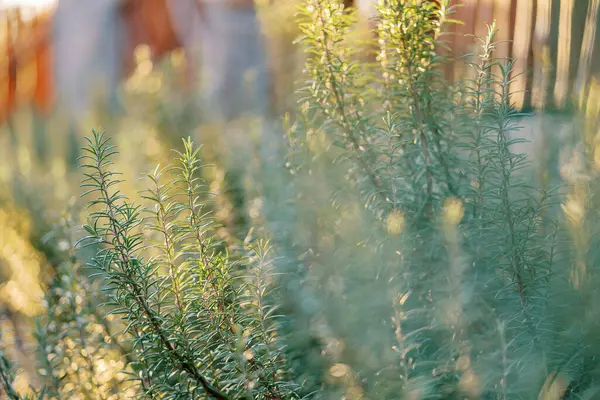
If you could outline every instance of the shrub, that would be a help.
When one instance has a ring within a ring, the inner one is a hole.
[[[110,163],[115,151],[103,134],[94,132],[82,157],[90,209],[83,242],[98,249],[90,265],[102,283],[106,310],[120,318],[123,338],[113,351],[122,356],[129,379],[106,383],[108,393],[126,382],[137,397],[161,398],[272,399],[310,398],[335,399],[518,399],[593,399],[598,393],[598,344],[597,279],[595,141],[583,136],[580,173],[571,177],[536,180],[527,155],[518,152],[520,114],[511,103],[512,60],[494,58],[496,28],[492,24],[477,56],[466,59],[466,79],[451,86],[440,75],[444,28],[453,10],[448,1],[390,0],[379,3],[377,64],[371,65],[356,55],[352,33],[355,17],[334,0],[306,0],[299,19],[306,59],[306,78],[298,118],[284,117],[282,130],[264,126],[255,137],[248,124],[248,135],[257,140],[239,160],[252,179],[255,204],[261,204],[242,253],[218,242],[215,220],[207,210],[212,198],[199,178],[203,164],[189,138],[171,167],[157,169],[147,177],[143,204],[135,204],[119,192],[120,178]],[[89,352],[82,329],[94,309],[83,294],[81,307],[69,306],[65,336],[81,338],[70,348],[81,346],[93,361],[108,343],[96,337]],[[93,291],[72,261],[56,282],[78,282],[72,290]],[[51,378],[45,393],[54,396],[71,395],[55,380],[57,364],[50,364],[45,376]],[[12,397],[12,365],[3,358],[0,379]],[[50,320],[58,320],[57,302],[48,301]],[[54,339],[47,330],[38,336],[40,343]]]

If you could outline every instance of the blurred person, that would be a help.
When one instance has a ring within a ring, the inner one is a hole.
[[[102,88],[109,103],[114,105],[116,101],[116,89],[121,78],[121,48],[123,44],[123,26],[120,22],[119,9],[119,0],[92,1],[88,0],[59,0],[53,15],[53,31],[54,65],[57,101],[66,107],[69,113],[79,117],[91,108],[91,94],[98,88]]]
[[[247,111],[262,114],[267,113],[269,100],[267,63],[254,1],[243,0],[59,0],[47,21],[50,28],[43,30],[35,24],[26,24],[11,19],[12,15],[5,14],[8,23],[18,27],[18,40],[7,39],[9,56],[8,71],[6,85],[10,88],[21,82],[16,78],[42,49],[42,45],[50,43],[53,61],[44,67],[52,70],[52,100],[59,104],[77,121],[92,107],[93,96],[99,94],[110,106],[110,110],[116,111],[119,83],[131,74],[135,68],[134,51],[141,44],[149,45],[155,62],[173,50],[183,47],[190,63],[187,86],[193,88],[200,84],[208,116],[226,120],[234,118]],[[5,111],[12,108],[14,101],[10,92]],[[32,33],[40,38],[28,40]]]

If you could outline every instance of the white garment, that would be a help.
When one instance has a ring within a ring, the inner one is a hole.
[[[209,116],[219,119],[232,119],[246,112],[255,114],[264,115],[268,112],[269,96],[267,61],[258,18],[255,9],[247,9],[227,7],[221,2],[203,2],[200,6],[193,0],[169,0],[169,8],[176,32],[180,37],[187,53],[200,68],[202,92]]]
[[[53,16],[54,69],[58,101],[77,119],[90,109],[94,92],[102,88],[108,101],[114,101],[122,70],[121,53],[123,25],[118,13],[118,7],[121,0],[59,0]]]

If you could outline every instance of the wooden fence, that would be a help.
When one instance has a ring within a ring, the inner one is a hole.
[[[464,36],[469,35],[485,36],[487,30],[486,23],[492,23],[495,19],[498,30],[497,40],[506,42],[498,46],[497,55],[501,57],[514,57],[516,61],[516,73],[512,89],[518,92],[514,98],[517,106],[540,108],[562,108],[571,104],[585,105],[589,92],[589,88],[600,76],[600,49],[598,45],[598,12],[600,0],[462,0],[455,2],[461,4],[453,18],[463,21],[464,25],[456,25],[451,29],[455,34],[449,41],[456,57],[473,51],[473,38]],[[356,5],[368,16],[374,16],[372,3],[378,0],[355,0]],[[463,63],[456,63],[450,75],[454,77],[462,73]]]

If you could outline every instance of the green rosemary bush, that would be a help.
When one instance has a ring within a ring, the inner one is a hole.
[[[127,325],[124,332],[131,336],[136,359],[134,366],[142,393],[149,396],[231,398],[250,396],[254,398],[294,398],[295,386],[285,379],[286,361],[282,354],[273,317],[274,308],[269,299],[267,244],[262,242],[249,249],[252,260],[241,267],[229,260],[227,253],[216,247],[211,217],[205,213],[205,205],[198,200],[203,188],[197,176],[201,163],[190,141],[185,142],[185,151],[180,153],[176,166],[162,170],[158,169],[149,177],[149,188],[144,197],[153,205],[147,209],[131,203],[118,192],[118,174],[110,170],[110,158],[114,151],[102,134],[94,133],[84,157],[87,178],[84,184],[95,197],[89,204],[95,208],[85,229],[89,235],[83,242],[104,244],[92,263],[108,284],[111,313],[121,316]],[[245,280],[241,275],[251,275],[251,279]]]
[[[329,398],[592,398],[597,388],[595,355],[595,345],[587,336],[598,329],[590,319],[564,315],[571,300],[574,308],[590,310],[596,290],[581,288],[579,274],[594,282],[589,255],[589,228],[581,228],[584,204],[593,195],[581,186],[561,209],[567,185],[560,190],[533,180],[527,156],[518,152],[520,115],[511,104],[512,59],[494,59],[495,25],[481,41],[481,53],[466,60],[470,78],[450,87],[438,72],[443,60],[434,50],[444,45],[442,32],[452,10],[448,2],[380,1],[378,25],[379,66],[368,66],[356,59],[350,32],[355,20],[337,1],[307,0],[301,19],[307,56],[305,96],[300,120],[287,127],[289,140],[288,175],[274,179],[275,163],[263,178],[269,191],[265,199],[267,220],[284,259],[280,262],[282,285],[288,292],[285,313],[291,315],[285,338],[306,350],[294,353],[291,361],[300,377],[312,372],[302,384]]]

